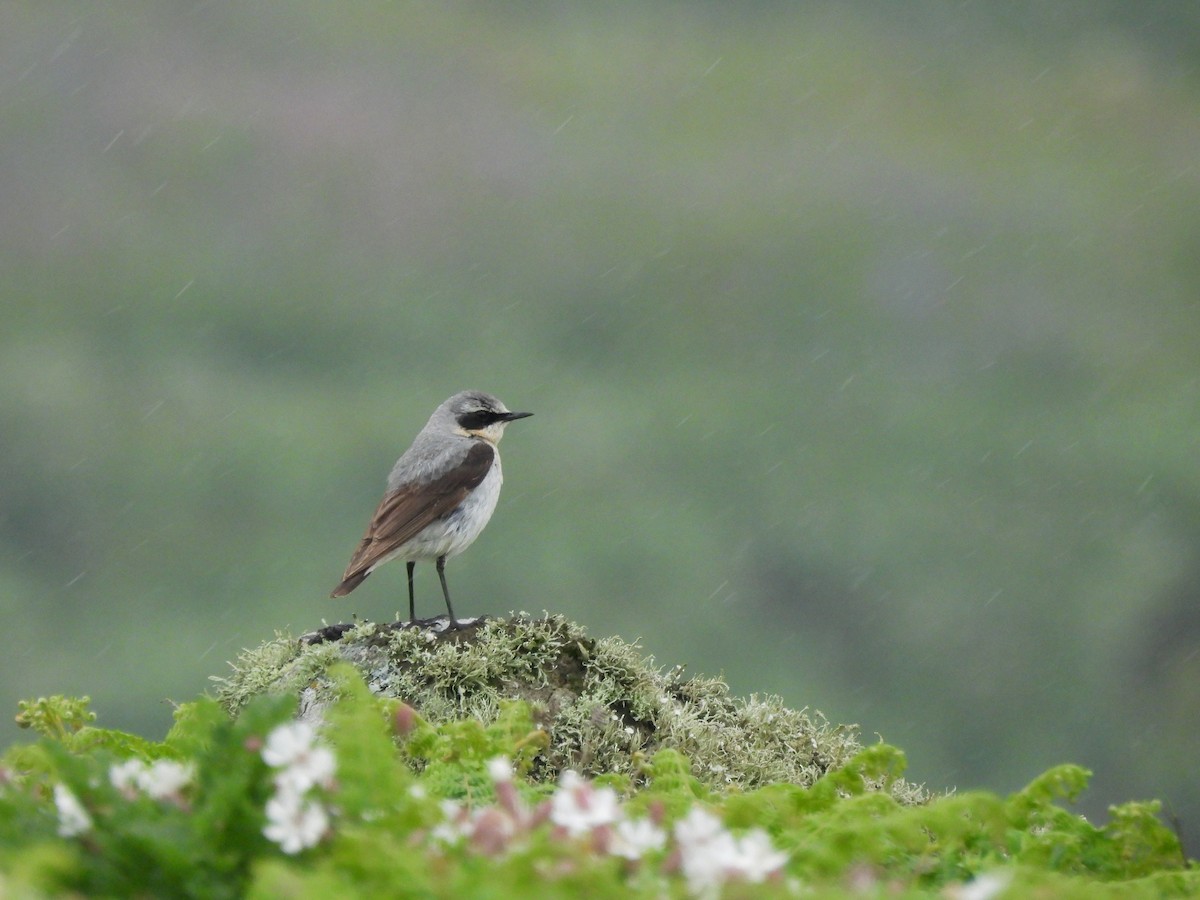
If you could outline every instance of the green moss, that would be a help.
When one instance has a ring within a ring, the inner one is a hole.
[[[597,640],[563,617],[537,618],[487,619],[448,633],[367,623],[349,630],[340,639],[315,643],[283,635],[241,655],[230,677],[218,680],[218,700],[234,714],[260,693],[299,694],[302,715],[319,716],[335,697],[337,689],[326,673],[333,662],[346,661],[356,667],[375,694],[405,702],[432,724],[465,719],[495,722],[505,701],[525,701],[550,739],[529,772],[535,780],[550,781],[568,767],[588,776],[621,775],[639,779],[648,760],[662,749],[674,750],[691,760],[691,775],[709,787],[747,790],[780,781],[809,787],[828,772],[842,766],[862,749],[854,726],[832,726],[821,714],[788,708],[775,696],[732,697],[722,680],[685,677],[680,667],[664,672],[636,646],[614,637]],[[868,779],[869,789],[886,789],[900,802],[910,804],[927,800],[925,792],[897,777]]]

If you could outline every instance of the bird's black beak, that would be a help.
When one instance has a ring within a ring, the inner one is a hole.
[[[533,412],[507,412],[502,415],[500,420],[504,422],[508,422],[532,416]]]

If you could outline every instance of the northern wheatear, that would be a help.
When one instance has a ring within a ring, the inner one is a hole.
[[[342,597],[353,590],[380,565],[397,558],[407,561],[410,620],[415,620],[413,576],[416,561],[435,560],[452,628],[456,625],[444,572],[445,562],[465,550],[478,536],[494,513],[503,479],[498,444],[508,423],[533,414],[526,412],[510,412],[497,397],[477,391],[463,391],[447,399],[434,412],[409,449],[397,460],[388,478],[386,492],[332,597]]]

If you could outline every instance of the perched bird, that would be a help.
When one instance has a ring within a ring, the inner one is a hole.
[[[341,597],[351,592],[380,565],[397,558],[407,562],[410,621],[415,619],[413,576],[416,561],[435,560],[452,628],[457,626],[444,574],[445,561],[461,553],[477,538],[495,510],[503,478],[498,446],[507,423],[533,414],[526,412],[510,412],[497,397],[477,391],[463,391],[443,402],[434,412],[409,449],[397,460],[388,478],[386,492],[332,597]]]

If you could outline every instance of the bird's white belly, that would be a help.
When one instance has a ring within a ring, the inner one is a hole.
[[[453,512],[428,526],[389,558],[411,561],[435,559],[442,556],[450,558],[462,552],[474,542],[490,519],[496,507],[503,479],[498,453],[494,463],[483,480]]]

